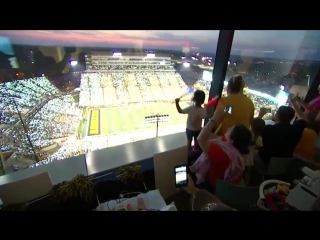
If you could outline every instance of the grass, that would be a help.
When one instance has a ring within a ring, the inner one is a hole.
[[[167,114],[169,115],[169,123],[159,123],[159,126],[166,126],[182,124],[186,123],[186,115],[179,114],[176,109],[174,103],[148,103],[150,104],[131,106],[126,107],[104,108],[100,108],[100,134],[102,135],[113,134],[123,132],[139,130],[145,129],[146,130],[151,129],[156,127],[156,124],[145,125],[145,117],[151,115],[158,114],[162,115]],[[86,127],[86,123],[90,124],[90,114],[88,114],[88,120],[81,127],[85,132]],[[187,106],[187,104],[182,102],[181,107],[183,108]]]
[[[87,123],[85,121],[81,121],[78,128],[78,132],[80,135],[80,137],[84,137],[86,134],[86,127]]]
[[[74,99],[75,103],[79,103],[79,93],[72,95],[73,99]]]

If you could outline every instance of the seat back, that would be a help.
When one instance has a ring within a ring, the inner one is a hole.
[[[216,185],[216,190],[215,195],[222,201],[227,204],[238,205],[244,205],[248,206],[256,204],[259,198],[259,187],[249,187],[238,185],[231,184],[222,180],[218,179],[217,178]]]
[[[278,158],[274,157],[270,159],[270,160],[267,172],[263,175],[276,176],[285,175],[287,172],[288,167],[294,159],[295,158]]]

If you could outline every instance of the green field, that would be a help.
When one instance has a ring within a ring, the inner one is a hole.
[[[169,115],[169,122],[165,123],[159,123],[159,127],[164,126],[183,124],[186,122],[186,115],[180,114],[177,111],[174,103],[150,103],[143,105],[133,105],[126,107],[103,108],[99,109],[99,123],[95,120],[91,120],[92,114],[92,109],[88,115],[88,119],[85,124],[86,134],[90,136],[95,135],[103,135],[146,129],[144,130],[155,128],[157,124],[153,124],[147,125],[145,123],[145,117],[148,116],[157,114],[164,115],[166,114]],[[189,106],[185,103],[181,103],[182,108]],[[85,126],[81,126],[82,130]],[[90,129],[92,133],[95,134],[90,134]]]

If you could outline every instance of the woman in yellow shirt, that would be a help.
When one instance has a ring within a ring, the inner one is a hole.
[[[231,114],[225,117],[218,133],[219,136],[223,136],[227,131],[230,128],[238,124],[242,124],[249,129],[251,123],[254,117],[254,105],[250,98],[249,98],[243,94],[243,89],[245,85],[243,77],[240,75],[235,75],[229,79],[227,87],[227,91],[228,97],[223,97],[219,100],[218,107],[222,106],[227,107],[231,107]]]

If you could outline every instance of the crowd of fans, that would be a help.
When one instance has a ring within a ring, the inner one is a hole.
[[[11,82],[0,84],[0,94],[1,98],[0,105],[0,129],[2,124],[14,124],[19,120],[17,110],[21,115],[25,114],[33,108],[39,105],[45,98],[59,94],[60,91],[54,86],[45,78],[34,78],[26,80]]]
[[[135,72],[127,71],[129,72],[109,73],[90,73],[82,74],[80,89],[79,106],[82,107],[99,107],[118,106],[123,104],[156,101],[171,101],[175,98],[175,94],[183,95],[187,90],[187,86],[179,74],[173,71],[167,72],[158,71],[142,72]]]
[[[0,101],[1,122],[0,127],[2,143],[1,146],[1,151],[15,151],[15,156],[18,157],[22,156],[34,158],[34,152],[32,147],[36,150],[37,154],[41,155],[40,150],[54,144],[54,139],[66,137],[75,134],[78,127],[78,123],[81,119],[82,114],[82,110],[77,107],[72,96],[63,94],[45,78],[36,78],[4,83],[0,85],[1,98]],[[24,124],[21,123],[18,113],[20,114]]]
[[[88,70],[95,70],[99,71],[103,70],[114,71],[126,71],[130,70],[147,71],[169,70],[169,71],[174,69],[173,68],[171,65],[149,65],[145,64],[141,65],[133,65],[131,62],[131,65],[121,64],[122,65],[118,64],[111,65],[113,64],[103,65],[92,65],[88,66]]]

